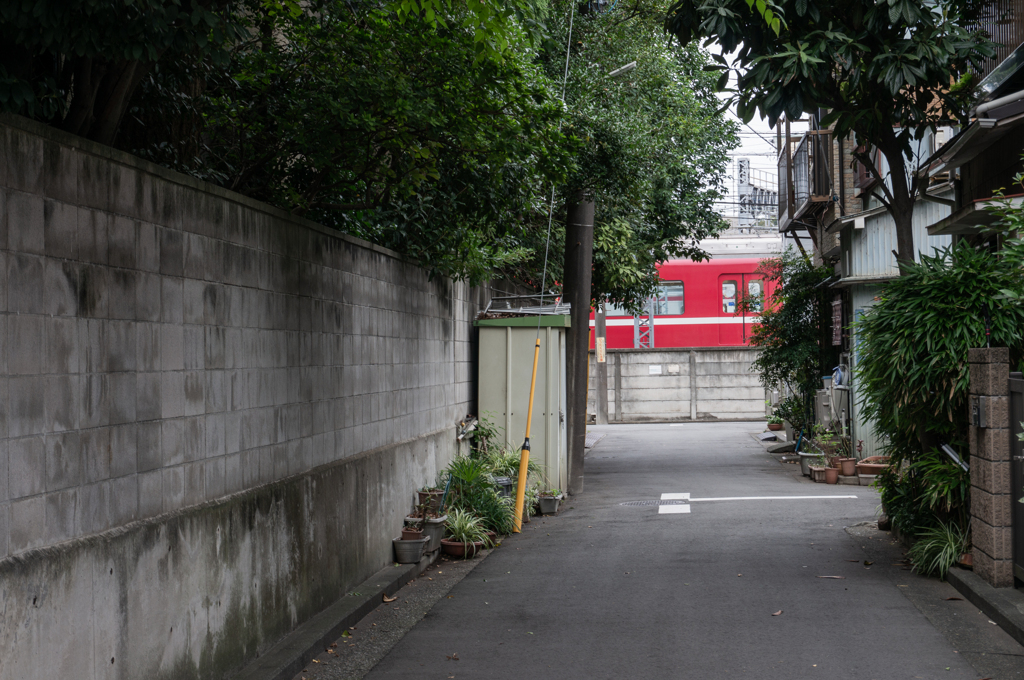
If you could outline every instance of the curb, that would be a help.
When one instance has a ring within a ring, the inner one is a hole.
[[[980,609],[1020,644],[1024,645],[1024,592],[1013,588],[994,588],[971,571],[953,568],[947,572],[946,580],[969,601]]]
[[[440,554],[440,549],[429,556],[422,558],[419,563],[387,567],[379,571],[362,583],[351,588],[349,592],[359,592],[359,596],[344,595],[328,607],[302,624],[273,646],[264,654],[233,676],[231,680],[288,680],[298,673],[328,644],[339,637],[343,630],[355,624],[379,605],[383,595],[392,595],[435,561]]]

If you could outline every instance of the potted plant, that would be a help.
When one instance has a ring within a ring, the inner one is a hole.
[[[552,489],[542,492],[538,496],[538,500],[540,507],[541,514],[553,514],[557,513],[559,505],[564,496],[559,489]]]
[[[429,503],[415,506],[413,513],[405,518],[406,527],[419,528],[422,532],[422,536],[428,539],[425,548],[425,552],[430,553],[439,549],[441,540],[444,534],[444,525],[447,517],[431,510]],[[405,536],[405,529],[403,529],[403,539]]]
[[[448,519],[445,525],[448,537],[441,540],[441,545],[444,552],[455,557],[469,558],[475,556],[489,541],[485,530],[480,519],[463,510],[455,510]]]
[[[856,464],[857,472],[862,475],[879,475],[888,466],[889,460],[889,456],[872,456],[863,459]]]
[[[840,469],[836,467],[831,466],[824,468],[824,479],[825,483],[830,484],[837,484],[839,475]]]
[[[431,511],[440,515],[440,507],[444,492],[441,488],[427,486],[418,491],[418,505],[429,505]]]
[[[820,454],[817,454],[810,463],[809,468],[811,479],[816,482],[825,482],[824,472],[828,466],[828,464],[824,456]]]
[[[767,426],[769,430],[774,431],[778,431],[783,429],[783,419],[779,416],[774,414],[767,419]]]

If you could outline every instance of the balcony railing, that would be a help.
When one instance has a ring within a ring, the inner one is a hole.
[[[811,130],[796,138],[789,136],[787,124],[786,133],[778,159],[779,185],[779,231],[786,231],[792,221],[799,218],[814,204],[828,202],[832,194],[832,139],[830,130]]]

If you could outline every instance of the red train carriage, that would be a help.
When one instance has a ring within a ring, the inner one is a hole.
[[[725,258],[706,262],[695,262],[688,260],[671,260],[657,267],[662,281],[653,319],[654,348],[740,346],[749,344],[751,325],[757,322],[757,315],[741,311],[738,304],[742,295],[771,293],[771,284],[756,272],[761,260],[757,258]],[[608,305],[606,317],[607,348],[631,348],[635,346],[634,318],[618,308]]]

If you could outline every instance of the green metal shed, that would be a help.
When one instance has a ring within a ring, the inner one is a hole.
[[[567,438],[565,424],[566,400],[566,332],[570,325],[570,316],[551,314],[538,316],[518,316],[477,320],[475,324],[479,329],[479,411],[505,430],[503,441],[517,447],[522,444],[525,432],[534,349],[539,327],[541,347],[539,357],[531,437],[531,459],[541,467],[544,487],[565,489],[567,485]]]

